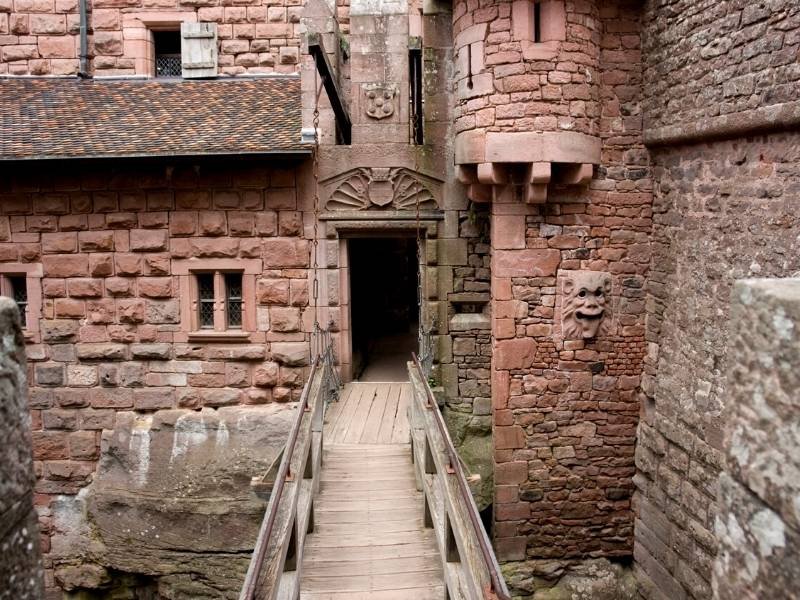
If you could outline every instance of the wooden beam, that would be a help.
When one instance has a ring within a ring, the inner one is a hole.
[[[337,137],[341,143],[349,145],[351,141],[351,120],[346,107],[343,103],[341,94],[323,45],[321,33],[308,33],[308,42],[309,54],[314,58],[316,67],[319,73],[334,113],[337,127]]]

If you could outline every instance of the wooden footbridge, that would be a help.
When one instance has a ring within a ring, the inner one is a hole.
[[[409,364],[409,383],[351,383],[339,391],[332,360],[316,359],[298,406],[298,414],[281,457],[266,475],[253,483],[259,493],[269,493],[269,502],[239,600],[506,600],[510,598],[468,487],[466,478],[420,363],[415,360]]]

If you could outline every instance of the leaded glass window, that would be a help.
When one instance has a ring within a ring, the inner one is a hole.
[[[214,273],[203,273],[197,275],[198,297],[198,318],[199,328],[204,329],[214,329],[214,306],[215,298]]]
[[[8,276],[7,278],[10,288],[9,295],[16,303],[19,309],[22,326],[26,326],[27,317],[28,297],[26,279],[24,276]]]
[[[226,273],[224,279],[225,284],[226,300],[227,326],[230,329],[240,329],[242,325],[242,273]]]

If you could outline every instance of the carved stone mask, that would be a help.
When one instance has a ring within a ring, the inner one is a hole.
[[[576,271],[565,274],[562,289],[563,293],[562,306],[562,332],[565,339],[591,339],[609,331],[611,322],[610,305],[611,283],[611,276],[607,273],[592,271]]]

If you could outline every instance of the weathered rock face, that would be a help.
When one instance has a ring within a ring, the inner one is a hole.
[[[54,508],[55,527],[65,533],[62,541],[54,537],[53,554],[57,556],[56,580],[66,589],[118,587],[120,573],[140,574],[152,579],[161,596],[176,599],[237,597],[266,505],[250,489],[251,477],[264,474],[285,443],[295,406],[271,404],[266,406],[207,408],[201,411],[167,410],[146,416],[129,412],[118,413],[115,429],[104,432],[100,465],[94,483],[74,498],[64,498],[62,504]],[[80,561],[76,561],[76,546],[86,548]]]
[[[503,566],[503,573],[513,597],[528,600],[631,600],[635,597],[635,582],[632,572],[627,568],[604,559],[580,561],[536,560],[525,563],[509,563]]]
[[[761,279],[738,282],[733,291],[728,362],[727,392],[729,401],[724,414],[725,427],[726,467],[719,480],[719,511],[714,522],[719,548],[713,570],[713,591],[715,600],[737,600],[743,598],[781,598],[797,587],[800,574],[800,507],[797,502],[800,497],[800,369],[800,279],[772,280]]]
[[[33,491],[35,480],[31,448],[30,419],[27,403],[24,344],[16,304],[10,299],[0,297],[0,441],[0,542],[0,600],[39,600],[43,591],[43,574],[39,544],[37,517],[33,507]]]

